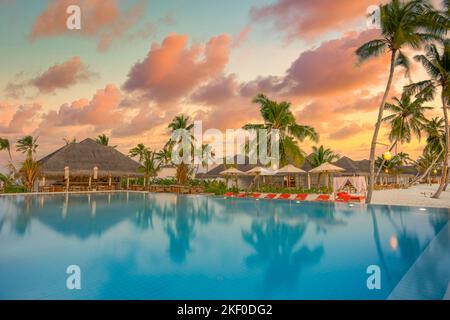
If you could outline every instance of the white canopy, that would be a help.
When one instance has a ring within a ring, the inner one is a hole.
[[[305,173],[307,172],[303,170],[298,168],[291,164],[289,164],[283,167],[278,170],[277,169],[277,173],[282,174],[294,174]]]
[[[331,164],[327,162],[309,171],[309,173],[328,173],[339,172],[343,172],[346,170],[342,168]]]
[[[333,180],[333,187],[334,193],[336,193],[343,188],[346,184],[348,182],[354,187],[359,195],[365,195],[367,191],[367,185],[366,178],[362,176],[352,176],[348,177],[335,177]]]
[[[220,175],[242,175],[245,173],[235,168],[230,168],[228,169],[221,172],[220,171]]]
[[[274,175],[278,172],[267,168],[261,167],[256,167],[244,173],[247,175],[253,175],[270,176]]]

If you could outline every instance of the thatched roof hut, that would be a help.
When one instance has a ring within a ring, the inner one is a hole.
[[[98,176],[103,177],[111,175],[112,177],[139,176],[143,174],[136,172],[141,165],[112,147],[102,145],[89,138],[77,143],[71,143],[50,154],[38,161],[41,167],[42,174],[47,177],[60,177],[64,176],[64,168],[68,165],[71,176],[92,176],[94,166],[98,168]]]

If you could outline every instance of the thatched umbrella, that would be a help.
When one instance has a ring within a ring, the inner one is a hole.
[[[235,168],[230,168],[228,169],[221,172],[220,171],[220,175],[222,175],[228,177],[235,177],[236,187],[238,187],[238,181],[237,177],[240,175],[244,175],[245,173]]]
[[[319,166],[309,171],[309,173],[319,173],[317,174],[326,173],[327,175],[327,186],[329,189],[330,181],[330,174],[339,172],[343,172],[346,170],[344,169],[326,162]]]
[[[288,187],[290,187],[290,175],[292,174],[296,175],[295,174],[305,173],[307,172],[303,170],[298,168],[291,164],[289,164],[285,166],[276,171],[279,174],[287,175],[288,179]]]

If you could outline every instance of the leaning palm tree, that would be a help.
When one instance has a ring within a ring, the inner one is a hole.
[[[322,144],[320,147],[313,146],[313,152],[307,161],[308,161],[313,168],[319,167],[321,165],[325,163],[330,163],[339,159],[341,155],[334,153],[331,149],[327,148],[326,150]],[[318,182],[320,188],[321,174],[322,173],[319,173]]]
[[[17,147],[16,151],[21,152],[27,155],[27,159],[32,159],[33,153],[35,153],[38,146],[37,143],[38,137],[36,138],[31,137],[33,136],[26,136],[22,138],[17,140],[17,142],[16,147]]]
[[[426,46],[424,55],[419,55],[415,56],[415,60],[421,63],[429,76],[430,79],[409,85],[405,88],[411,93],[415,93],[422,98],[428,100],[433,100],[439,88],[441,92],[441,101],[442,105],[445,131],[443,170],[439,188],[433,196],[433,198],[439,198],[447,182],[449,158],[449,136],[450,134],[448,120],[449,122],[448,111],[450,96],[450,40],[443,41],[442,52],[439,52],[439,50],[435,44],[431,44]]]
[[[135,147],[129,150],[129,156],[132,157],[138,157],[139,164],[140,163],[142,163],[144,159],[144,158],[149,151],[149,150],[144,144],[140,143]]]
[[[445,130],[444,119],[436,117],[426,122],[424,126],[424,130],[427,136],[426,143],[426,147],[424,148],[423,155],[427,155],[427,159],[432,157],[432,161],[430,161],[427,169],[423,170],[423,174],[415,178],[412,182],[413,183],[420,181],[429,174],[430,171],[437,167],[437,163],[443,162],[444,157],[443,157],[445,149],[444,145],[445,141]]]
[[[168,126],[169,130],[170,128],[173,134],[175,132],[178,130],[182,130],[184,133],[180,135],[175,139],[170,138],[168,142],[166,143],[166,147],[171,150],[172,153],[175,149],[183,159],[180,163],[176,165],[176,173],[177,183],[184,185],[188,180],[191,170],[188,163],[183,158],[189,157],[192,161],[193,153],[193,144],[194,138],[191,133],[194,125],[191,121],[189,116],[181,115],[180,116],[176,116]],[[191,147],[191,150],[188,155],[183,153],[187,150],[182,150],[182,144],[184,139]],[[177,150],[181,148],[181,153]]]
[[[386,110],[391,112],[391,114],[382,119],[383,122],[388,122],[391,129],[389,136],[389,140],[391,141],[391,145],[388,150],[391,151],[400,144],[412,142],[411,141],[413,135],[420,140],[423,128],[426,121],[425,112],[433,108],[422,105],[425,101],[421,98],[417,98],[411,101],[411,95],[405,91],[402,95],[400,99],[396,97],[393,98],[394,102],[392,103],[386,103],[385,108]],[[381,166],[376,165],[379,169],[376,175],[376,180],[380,173],[383,167],[383,163]]]
[[[0,151],[6,150],[8,153],[10,160],[11,162],[12,160],[11,152],[10,147],[10,143],[8,139],[0,137]]]
[[[315,129],[309,126],[297,124],[296,120],[291,110],[291,102],[278,102],[271,100],[263,94],[258,94],[252,101],[260,105],[260,112],[264,122],[263,124],[247,124],[242,128],[246,130],[256,129],[265,129],[268,131],[270,140],[270,133],[274,130],[278,130],[279,136],[279,153],[280,157],[279,162],[281,166],[288,164],[291,159],[297,166],[301,165],[304,159],[304,153],[298,145],[298,142],[303,142],[306,138],[318,143],[319,137]]]
[[[402,50],[407,47],[414,49],[418,49],[424,44],[432,39],[438,39],[447,31],[437,25],[433,19],[429,19],[429,13],[432,12],[432,6],[423,0],[415,0],[407,1],[393,0],[389,3],[384,5],[380,5],[380,16],[381,38],[369,41],[356,50],[360,64],[370,58],[390,52],[390,68],[389,75],[385,91],[380,103],[377,121],[374,130],[370,152],[370,170],[368,191],[366,202],[370,204],[372,196],[375,179],[375,155],[379,131],[382,123],[384,109],[391,87],[393,81],[395,68],[400,65],[409,71],[409,60]]]

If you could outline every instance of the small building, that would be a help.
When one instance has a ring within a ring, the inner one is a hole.
[[[120,188],[122,180],[130,178],[141,177],[144,175],[138,172],[140,164],[117,150],[114,147],[102,145],[89,138],[77,143],[70,143],[39,160],[40,170],[40,185],[60,184],[65,186],[68,174],[71,185],[86,185],[94,180],[100,183],[108,183]]]

